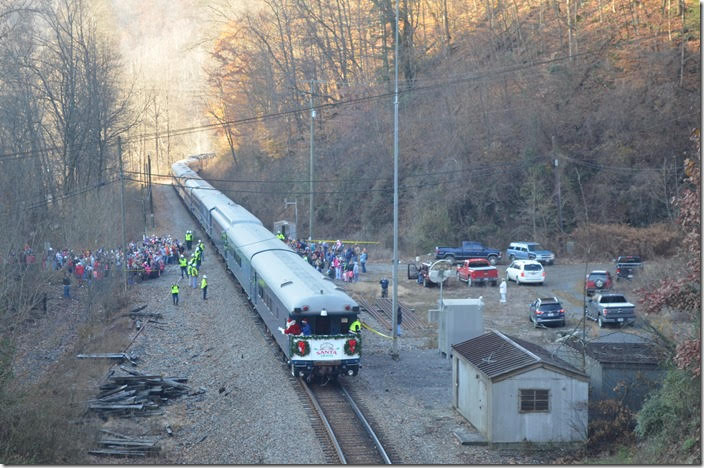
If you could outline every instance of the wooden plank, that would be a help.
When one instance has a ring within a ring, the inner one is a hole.
[[[143,382],[145,383],[151,380],[157,380],[162,379],[162,375],[131,375],[127,376],[114,376],[110,377],[110,380],[118,384],[133,382]]]
[[[89,409],[100,410],[111,410],[128,409],[132,409],[141,410],[144,408],[144,404],[128,404],[124,405],[120,404],[103,404],[97,403],[89,405]]]
[[[110,431],[104,429],[100,429],[100,432],[116,437],[117,437],[125,439],[130,439],[130,437],[125,435]]]
[[[125,353],[98,353],[94,354],[78,354],[76,357],[79,359],[113,359],[130,360],[130,357]]]
[[[103,445],[113,445],[125,447],[147,447],[149,448],[154,447],[157,441],[153,440],[129,439],[102,439],[98,441],[98,444]]]
[[[98,455],[119,455],[126,456],[145,457],[149,454],[143,451],[129,450],[105,449],[95,449],[89,451],[89,454]]]
[[[113,389],[102,393],[98,395],[99,400],[100,399],[105,397],[116,393],[126,389],[128,385],[122,385],[120,386],[114,387]]]
[[[134,369],[130,369],[122,365],[120,365],[119,368],[125,372],[134,376],[139,376],[144,377],[146,374],[143,373],[135,370]]]
[[[100,398],[99,401],[105,403],[123,399],[129,397],[134,396],[136,392],[136,390],[126,390],[112,395]]]

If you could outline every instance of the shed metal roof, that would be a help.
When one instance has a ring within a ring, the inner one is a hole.
[[[538,366],[544,366],[549,367],[582,377],[586,377],[586,375],[559,358],[553,356],[547,351],[538,345],[492,330],[484,334],[464,342],[452,345],[454,350],[469,361],[489,378],[493,380],[503,375],[529,367]]]

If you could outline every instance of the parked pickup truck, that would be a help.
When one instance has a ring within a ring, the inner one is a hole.
[[[640,256],[619,256],[616,261],[617,268],[616,269],[616,279],[618,282],[621,278],[632,279],[635,273],[638,269],[642,268],[642,262]]]
[[[456,248],[450,247],[436,247],[435,252],[435,259],[445,259],[454,263],[458,261],[477,258],[484,258],[488,260],[491,265],[495,265],[501,259],[502,253],[500,250],[484,247],[481,243],[468,241],[463,241],[461,247]]]
[[[597,322],[600,328],[607,323],[616,323],[620,324],[631,323],[635,322],[635,306],[626,300],[625,295],[614,293],[606,293],[602,294],[596,294],[587,301],[585,312],[587,317]]]
[[[479,258],[475,258],[473,259],[465,260],[463,264],[457,267],[457,280],[467,282],[467,286],[478,285],[485,285],[489,283],[493,286],[496,286],[498,282],[498,271],[496,267],[490,264],[490,263],[487,259]]]

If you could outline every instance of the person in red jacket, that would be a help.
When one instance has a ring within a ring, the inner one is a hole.
[[[82,262],[78,262],[75,267],[75,274],[78,281],[80,287],[82,284],[84,272],[85,270],[83,265]]]
[[[289,319],[286,325],[286,329],[282,331],[284,334],[299,335],[302,333],[300,326],[297,323],[294,319]]]

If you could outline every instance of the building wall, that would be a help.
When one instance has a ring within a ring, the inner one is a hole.
[[[649,392],[660,386],[665,371],[655,366],[620,364],[603,364],[601,370],[601,386],[593,390],[593,399],[615,399],[623,402],[631,410],[638,411],[642,406],[644,400]]]
[[[462,415],[481,433],[486,435],[488,424],[489,403],[488,398],[490,383],[483,374],[465,359],[455,355],[453,358],[453,382],[454,386],[453,393],[453,404]]]
[[[647,394],[659,386],[664,378],[664,370],[653,364],[623,363],[601,363],[590,356],[586,356],[586,366],[585,373],[590,377],[590,400],[594,401],[599,400],[613,399],[624,402],[627,407],[634,411],[640,410]],[[570,347],[564,347],[558,352],[558,356],[579,369],[582,364],[582,354]]]
[[[489,389],[491,402],[489,426],[486,436],[488,440],[495,443],[518,442],[526,441],[540,443],[561,441],[565,442],[586,440],[588,416],[587,406],[588,402],[588,382],[570,377],[564,374],[543,368],[537,368],[494,383]],[[549,389],[549,410],[545,412],[520,412],[520,389]]]

